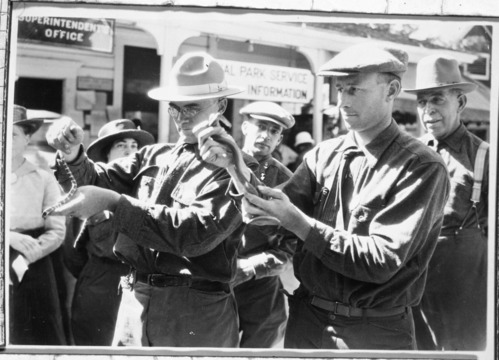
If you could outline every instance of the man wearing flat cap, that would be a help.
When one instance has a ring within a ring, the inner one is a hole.
[[[237,301],[241,334],[240,347],[249,348],[271,348],[283,339],[287,319],[284,296],[282,292],[283,286],[279,275],[289,268],[296,243],[296,238],[293,233],[279,234],[267,234],[261,231],[261,227],[249,225],[246,229],[240,246],[238,250],[238,264],[234,290]],[[257,101],[242,107],[239,113],[245,117],[242,126],[242,132],[244,136],[243,152],[255,158],[260,165],[254,173],[266,186],[274,187],[288,180],[292,175],[291,171],[278,161],[272,157],[272,153],[282,140],[284,129],[290,129],[295,123],[294,117],[287,111],[276,103],[265,101]]]
[[[80,145],[83,133],[82,129],[73,122],[51,129],[47,135],[48,142],[59,151],[56,174],[60,183],[66,184],[69,178],[61,167],[61,159],[65,159],[79,186],[75,200],[55,212],[86,218],[105,209],[114,212],[112,224],[118,235],[114,250],[115,254],[131,267],[130,274],[122,282],[123,293],[113,343],[114,345],[204,347],[234,347],[238,345],[238,323],[235,299],[230,283],[235,274],[237,249],[244,226],[238,204],[228,193],[230,177],[226,170],[218,168],[202,161],[193,127],[205,119],[214,124],[226,108],[228,96],[240,93],[239,89],[227,86],[222,66],[208,54],[195,52],[181,56],[171,70],[168,86],[150,90],[149,97],[169,103],[168,111],[180,134],[178,143],[146,145],[133,155],[105,164],[90,161]]]
[[[286,348],[341,349],[387,349],[416,350],[412,307],[418,304],[422,296],[428,263],[435,247],[442,221],[443,206],[448,197],[449,183],[446,168],[441,158],[419,141],[401,131],[391,116],[394,101],[401,88],[401,77],[407,66],[407,56],[403,51],[382,49],[371,45],[362,44],[343,51],[322,67],[319,75],[337,77],[338,105],[349,132],[342,136],[324,141],[307,153],[302,163],[281,190],[259,186],[261,194],[268,198],[245,194],[242,213],[249,216],[270,215],[279,219],[282,227],[294,233],[299,239],[293,261],[295,275],[301,284],[289,298],[289,315],[284,344]],[[209,159],[209,152],[218,150],[215,144],[202,155]],[[258,180],[248,170],[245,174],[255,184]],[[218,166],[228,165],[220,160]]]
[[[416,317],[416,328],[419,347],[425,350],[481,350],[485,349],[486,331],[487,244],[488,170],[488,144],[467,130],[460,118],[467,102],[466,94],[475,90],[477,86],[462,79],[457,61],[450,56],[430,55],[420,60],[417,67],[416,84],[415,89],[404,89],[407,93],[417,94],[417,108],[420,120],[427,131],[421,140],[440,154],[444,161],[450,174],[451,186],[450,195],[444,210],[444,220],[436,249],[429,266],[427,282],[421,305]],[[427,325],[434,336],[428,336]]]

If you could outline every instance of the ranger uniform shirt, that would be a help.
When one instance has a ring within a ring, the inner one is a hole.
[[[364,148],[358,148],[352,132],[340,137],[322,142],[305,156],[305,160],[286,184],[283,189],[295,205],[314,219],[312,228],[304,242],[299,242],[293,259],[295,275],[310,294],[360,308],[380,308],[387,309],[399,306],[412,306],[418,304],[423,292],[428,263],[436,245],[443,218],[443,209],[448,197],[449,189],[448,173],[441,158],[421,142],[400,130],[393,120],[391,125],[380,134]],[[344,154],[351,151],[360,152],[360,160],[353,167],[351,196],[341,193],[340,168],[345,162]],[[337,225],[341,213],[348,215],[346,226]],[[350,198],[348,211],[343,212],[341,198]]]

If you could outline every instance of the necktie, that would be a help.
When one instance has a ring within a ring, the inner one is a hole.
[[[336,222],[336,228],[347,230],[350,217],[350,206],[355,184],[355,180],[362,168],[365,158],[363,155],[362,158],[356,158],[363,154],[359,149],[347,150],[343,155],[343,160],[340,166],[340,176],[338,185],[339,193],[339,207]]]

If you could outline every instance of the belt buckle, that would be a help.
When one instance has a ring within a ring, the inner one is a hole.
[[[351,315],[351,311],[350,306],[345,305],[339,302],[335,301],[334,304],[334,312],[336,315],[340,315],[346,317],[350,317]],[[341,312],[340,310],[341,308]]]

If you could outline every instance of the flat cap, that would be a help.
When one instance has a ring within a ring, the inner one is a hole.
[[[383,46],[372,43],[362,43],[350,47],[342,51],[321,67],[317,75],[322,76],[345,76],[354,73],[391,73],[400,77],[407,70],[408,56],[406,52],[400,49]]]
[[[255,119],[270,121],[276,123],[286,129],[293,127],[295,123],[295,119],[290,113],[279,105],[273,102],[263,101],[257,101],[247,105],[240,109],[239,113],[242,115],[248,115]]]

